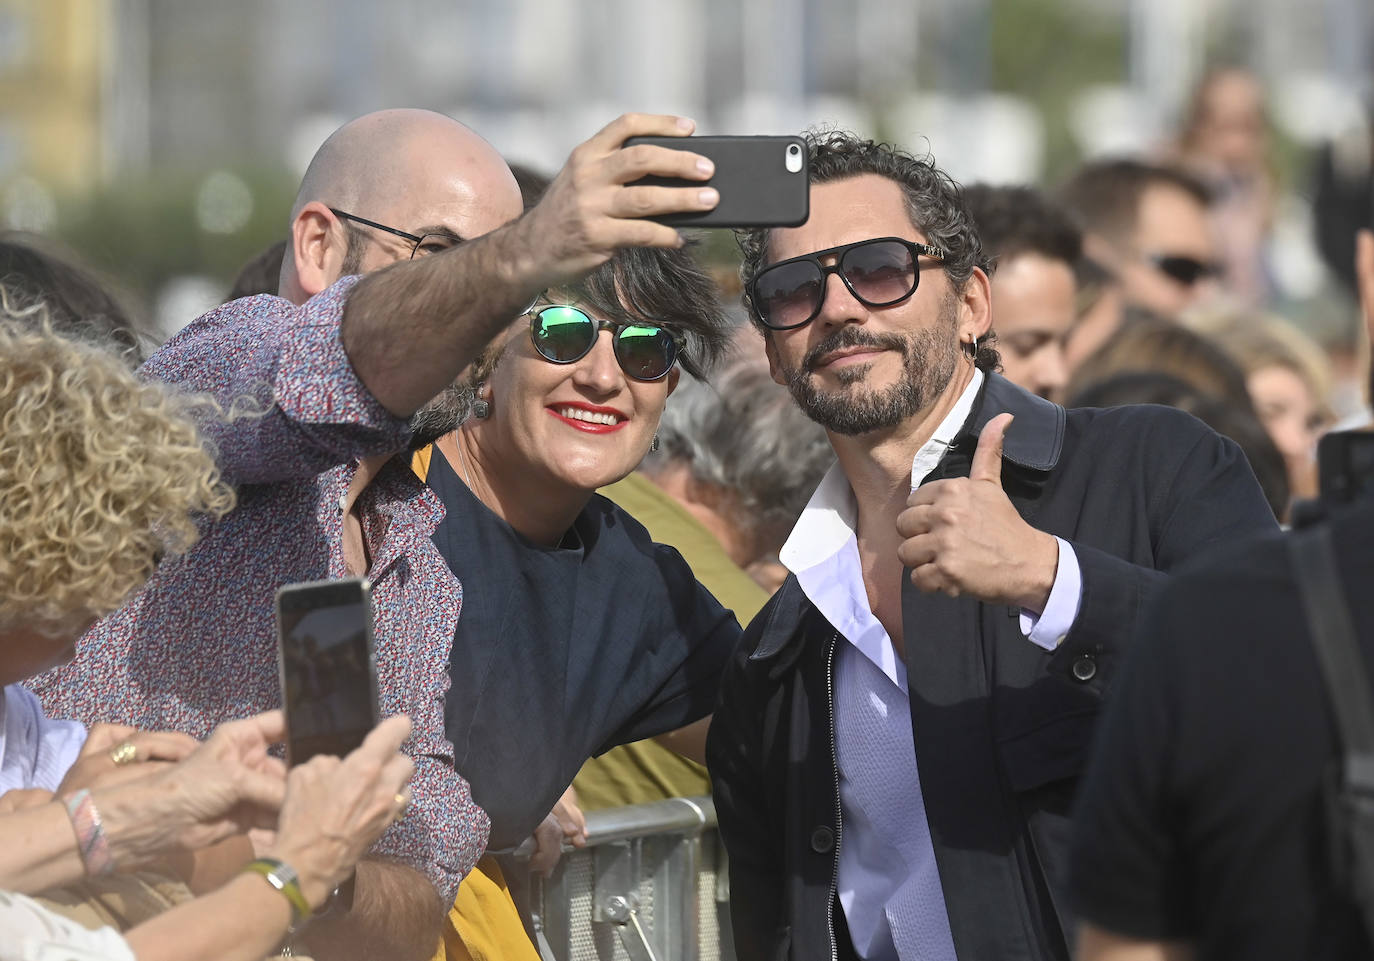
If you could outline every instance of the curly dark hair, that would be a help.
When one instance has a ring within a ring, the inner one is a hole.
[[[977,268],[985,270],[989,268],[977,230],[963,200],[960,186],[934,164],[930,156],[920,158],[892,144],[862,138],[844,130],[811,130],[803,134],[809,150],[809,177],[812,185],[872,174],[888,178],[901,186],[911,224],[924,234],[928,242],[945,250],[947,256],[942,265],[955,289],[962,290]],[[740,271],[744,289],[743,301],[752,323],[766,334],[767,330],[752,303],[751,282],[765,264],[769,234],[767,229],[737,230],[736,235],[743,258]],[[995,335],[991,334],[977,346],[975,364],[986,371],[1000,368],[1000,356],[995,346]]]
[[[994,270],[999,264],[1024,254],[1036,254],[1075,267],[1082,255],[1082,234],[1076,223],[1065,210],[1038,189],[1027,186],[1001,186],[975,184],[963,189],[964,202],[975,223],[984,247],[984,251]]]

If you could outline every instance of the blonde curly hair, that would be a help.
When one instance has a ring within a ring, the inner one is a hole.
[[[188,415],[207,402],[138,380],[119,359],[95,347],[56,335],[42,318],[11,311],[8,298],[0,298],[0,521],[0,630],[23,628],[54,636],[72,635],[94,619],[114,611],[144,583],[164,554],[183,552],[199,538],[195,515],[218,517],[233,509],[234,497]]]

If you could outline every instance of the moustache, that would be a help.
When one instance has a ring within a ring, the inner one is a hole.
[[[907,350],[907,339],[895,334],[881,334],[865,331],[853,326],[848,326],[839,329],[822,340],[809,351],[803,360],[803,368],[808,371],[813,371],[825,356],[839,350],[855,347],[865,347],[877,349],[894,350],[905,354]]]

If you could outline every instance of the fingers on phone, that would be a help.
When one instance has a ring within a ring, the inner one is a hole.
[[[707,180],[714,174],[714,162],[709,158],[686,149],[678,149],[646,143],[637,143],[623,148],[615,153],[610,160],[612,177],[616,182],[627,183],[646,176],[655,176],[691,180]]]
[[[616,148],[627,139],[634,136],[688,136],[695,130],[695,123],[691,119],[672,115],[626,113],[615,119],[592,138],[592,142],[603,142],[608,149]]]
[[[406,715],[395,715],[377,724],[367,736],[356,753],[361,752],[380,762],[388,756],[396,752],[409,736],[412,724]]]
[[[610,212],[612,216],[623,218],[642,218],[671,213],[705,211],[713,209],[719,203],[719,193],[713,188],[680,188],[657,186],[636,186],[623,188],[613,204]]]

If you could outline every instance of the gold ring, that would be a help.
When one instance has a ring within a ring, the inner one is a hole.
[[[398,793],[394,795],[394,800],[398,808],[395,818],[396,821],[404,820],[409,803],[409,798],[404,794]]]
[[[123,766],[137,761],[137,747],[131,741],[125,740],[113,748],[110,752],[110,757],[113,763],[117,766]]]

